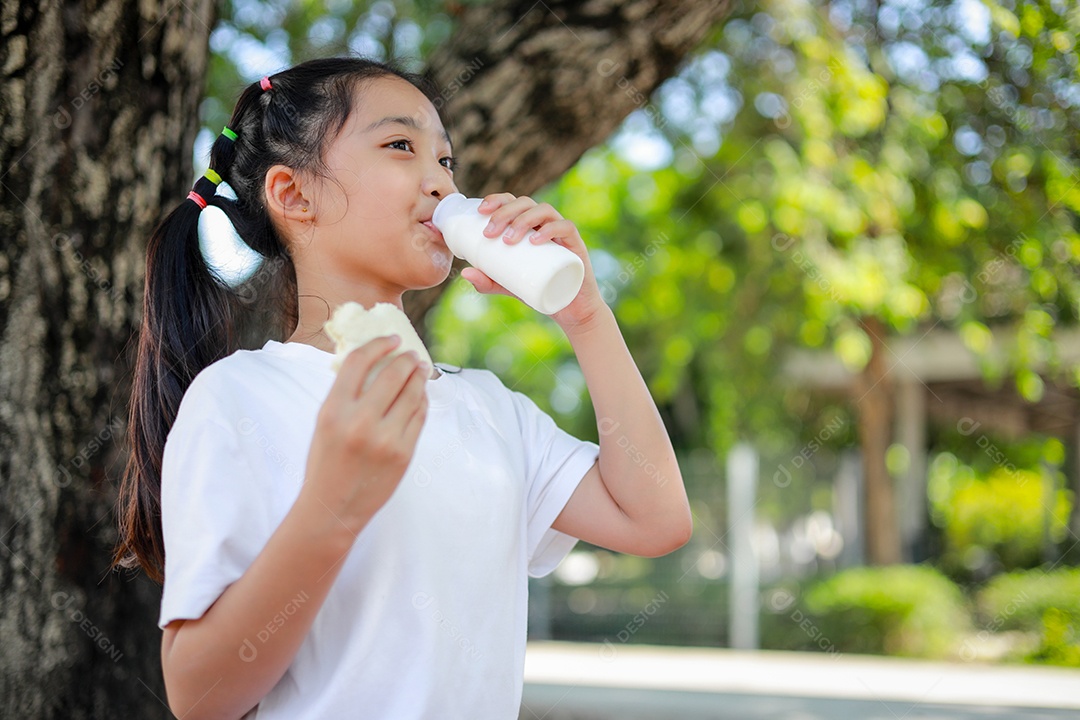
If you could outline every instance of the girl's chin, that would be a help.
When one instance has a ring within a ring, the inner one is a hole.
[[[427,252],[433,266],[444,274],[448,274],[452,266],[453,256],[448,249],[437,244],[433,244],[427,248]]]

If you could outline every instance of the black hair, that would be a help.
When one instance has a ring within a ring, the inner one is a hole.
[[[236,200],[213,192],[213,183],[205,178],[196,183],[195,191],[229,217],[243,242],[262,256],[261,266],[252,279],[232,287],[205,260],[198,238],[199,203],[186,198],[156,227],[148,243],[143,310],[127,430],[130,452],[118,495],[119,538],[111,567],[141,567],[156,583],[164,580],[164,555],[160,507],[160,486],[163,449],[184,393],[200,370],[241,348],[262,345],[268,338],[284,339],[294,331],[298,318],[296,274],[289,250],[266,208],[264,186],[267,170],[279,164],[322,177],[328,175],[323,160],[326,149],[342,130],[365,83],[382,77],[399,77],[421,90],[439,110],[442,104],[435,84],[423,75],[406,72],[391,64],[358,57],[337,57],[310,60],[269,77],[271,88],[265,91],[258,81],[246,87],[240,94],[228,126],[237,136],[219,135],[211,149],[210,166],[235,192]]]

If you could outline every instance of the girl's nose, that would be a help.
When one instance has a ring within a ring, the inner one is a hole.
[[[458,191],[452,178],[446,170],[445,166],[438,164],[436,170],[428,172],[423,181],[423,193],[441,199]]]

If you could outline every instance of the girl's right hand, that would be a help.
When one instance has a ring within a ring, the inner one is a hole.
[[[303,492],[312,494],[356,535],[390,498],[410,463],[427,411],[426,382],[432,367],[421,363],[413,351],[397,356],[378,373],[378,381],[363,393],[364,382],[375,364],[400,344],[398,336],[378,337],[349,353],[343,362],[333,385],[319,412],[307,464]]]

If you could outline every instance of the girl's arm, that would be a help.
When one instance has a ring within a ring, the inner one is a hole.
[[[612,312],[606,306],[588,323],[564,328],[576,354],[592,400],[598,426],[600,456],[597,464],[583,479],[552,527],[570,535],[610,549],[651,557],[666,554],[688,543],[692,532],[692,518],[681,474],[667,431],[647,387],[627,347]]]
[[[679,467],[667,432],[646,385],[626,345],[613,314],[601,298],[584,242],[573,223],[563,218],[552,206],[504,193],[487,196],[479,211],[493,215],[486,234],[494,239],[512,229],[512,237],[492,241],[540,243],[554,241],[576,253],[583,261],[586,275],[580,292],[567,307],[550,316],[564,330],[575,352],[593,402],[600,439],[599,462],[586,474],[552,527],[577,538],[618,551],[648,556],[664,555],[687,543],[692,532],[692,517]],[[514,295],[476,268],[465,268],[461,273],[480,292]],[[537,232],[527,240],[521,240],[531,228]]]

